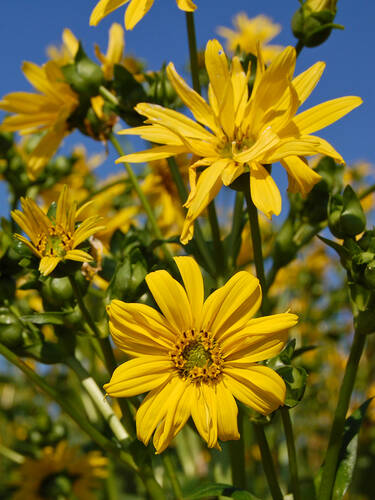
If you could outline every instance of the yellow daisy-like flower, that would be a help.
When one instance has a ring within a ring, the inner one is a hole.
[[[271,413],[285,402],[285,383],[273,369],[256,363],[278,354],[286,342],[288,329],[298,321],[294,314],[287,313],[252,319],[261,304],[261,288],[257,279],[245,271],[235,274],[225,285],[214,292],[204,302],[204,285],[199,267],[192,257],[174,257],[182,278],[184,287],[163,270],[150,273],[146,278],[147,284],[162,313],[144,304],[125,303],[115,299],[108,307],[111,334],[118,347],[134,359],[124,363],[115,370],[109,383],[104,386],[108,394],[115,397],[129,397],[150,391],[139,408],[136,417],[137,437],[147,445],[154,431],[153,443],[158,454],[165,449],[191,416],[198,431],[209,447],[219,447],[218,439],[223,441],[239,439],[237,420],[238,409],[235,398],[264,415]]]
[[[86,262],[94,259],[86,252],[77,248],[82,243],[93,234],[103,229],[101,222],[102,218],[96,215],[85,219],[77,228],[76,225],[85,206],[77,210],[77,203],[71,200],[67,186],[64,186],[57,202],[55,218],[49,218],[31,198],[21,198],[21,204],[23,211],[15,210],[11,212],[13,219],[27,235],[31,241],[19,234],[14,235],[23,242],[40,258],[39,271],[44,275],[50,274],[61,261],[70,260],[81,262]]]
[[[98,497],[92,491],[98,487],[98,480],[107,476],[106,466],[109,460],[97,451],[90,452],[83,456],[79,455],[76,448],[69,447],[65,441],[58,443],[57,448],[47,447],[43,449],[41,458],[35,459],[28,458],[20,468],[20,478],[19,483],[20,487],[14,495],[12,500],[48,500],[52,498],[69,498],[73,497],[80,500],[94,500]]]
[[[281,30],[281,26],[272,22],[269,18],[263,15],[256,16],[255,18],[249,18],[246,13],[240,12],[234,17],[233,22],[235,30],[230,29],[226,27],[218,27],[218,34],[227,39],[227,50],[235,52],[238,46],[243,52],[257,54],[257,44],[260,43],[265,64],[271,62],[282,50],[282,46],[271,45],[267,45],[269,41],[279,34]]]
[[[62,36],[62,42],[63,42],[61,47],[51,46],[47,47],[47,53],[50,59],[56,62],[60,67],[73,62],[74,59],[79,47],[79,42],[75,35],[68,28],[64,28]]]
[[[154,0],[100,0],[95,7],[91,14],[90,20],[90,24],[95,26],[106,16],[118,8],[128,3],[129,3],[125,13],[125,26],[127,30],[133,29],[136,24],[143,18],[153,5]],[[190,0],[176,0],[178,6],[182,11],[191,12],[196,9],[196,5]]]
[[[269,172],[263,165],[280,161],[289,174],[289,191],[307,194],[321,177],[308,166],[303,157],[321,153],[343,162],[341,155],[325,140],[310,134],[331,124],[362,103],[359,97],[348,96],[325,102],[296,115],[298,108],[308,97],[321,77],[325,64],[320,61],[293,79],[297,53],[293,47],[287,47],[266,69],[263,61],[262,52],[258,50],[258,61],[256,77],[251,95],[248,90],[249,72],[245,73],[238,57],[234,57],[230,69],[223,48],[217,40],[208,41],[205,53],[205,62],[210,81],[208,96],[209,103],[189,87],[176,71],[172,62],[168,65],[167,74],[178,95],[194,115],[197,122],[180,113],[155,104],[141,103],[135,107],[138,113],[147,117],[145,126],[123,130],[123,134],[138,135],[146,140],[163,145],[145,151],[123,156],[115,162],[144,162],[168,157],[181,153],[192,153],[201,158],[190,167],[191,192],[186,203],[188,211],[181,237],[181,242],[186,243],[192,238],[194,221],[218,193],[223,184],[227,186],[243,173],[250,172],[250,186],[252,199],[257,208],[269,217],[281,212],[281,195]],[[196,167],[208,167],[200,175],[196,183]]]
[[[41,67],[29,62],[24,63],[22,69],[26,77],[39,93],[16,92],[6,95],[0,103],[0,108],[16,115],[6,117],[0,127],[0,131],[17,132],[28,134],[42,131],[46,132],[28,158],[28,173],[31,179],[35,179],[58,148],[62,140],[69,130],[67,120],[78,105],[78,96],[65,81],[63,74],[59,66],[54,61],[50,61]]]
[[[104,54],[100,51],[99,45],[95,44],[95,54],[98,59],[102,64],[102,70],[106,79],[110,81],[113,77],[113,71],[114,65],[122,62],[123,58],[123,52],[125,47],[124,34],[123,28],[117,23],[113,23],[109,31],[109,38],[107,52],[108,53]]]

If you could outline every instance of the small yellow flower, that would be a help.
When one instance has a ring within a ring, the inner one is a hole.
[[[103,228],[101,224],[101,217],[95,215],[86,219],[76,228],[77,221],[81,220],[80,215],[85,206],[77,211],[77,203],[71,200],[67,186],[64,186],[57,202],[56,218],[49,218],[31,198],[21,198],[21,204],[23,211],[15,210],[11,213],[14,220],[29,237],[31,241],[19,234],[14,235],[24,243],[40,258],[39,271],[44,275],[50,274],[60,262],[67,260],[82,262],[92,261],[92,257],[86,252],[77,248],[82,243],[89,237]]]
[[[16,115],[6,117],[0,127],[1,131],[13,132],[17,131],[23,134],[27,134],[46,131],[45,135],[41,139],[29,157],[27,167],[30,178],[35,179],[56,151],[64,137],[69,131],[68,118],[78,105],[78,96],[65,81],[60,68],[55,62],[50,61],[41,67],[29,62],[24,63],[22,69],[26,77],[39,93],[14,92],[6,95],[0,103],[0,108]]]
[[[266,416],[285,402],[285,383],[273,369],[256,363],[278,354],[287,340],[287,329],[296,324],[297,316],[287,313],[252,319],[261,304],[261,288],[257,279],[245,271],[235,274],[225,285],[214,292],[204,302],[204,285],[199,267],[192,257],[174,257],[183,281],[184,287],[163,270],[150,273],[146,278],[147,284],[162,313],[144,304],[125,303],[118,300],[113,300],[108,309],[112,337],[120,349],[133,358],[116,369],[109,383],[104,386],[108,394],[115,397],[129,397],[150,391],[138,410],[136,418],[138,438],[147,445],[154,431],[153,443],[158,454],[165,449],[191,416],[199,433],[209,446],[219,448],[218,439],[223,441],[239,439],[237,420],[238,409],[234,398]]]
[[[67,498],[72,496],[80,500],[95,500],[96,496],[92,490],[98,487],[98,480],[107,476],[107,466],[108,460],[98,451],[92,451],[84,455],[79,455],[76,448],[68,447],[67,442],[63,441],[54,448],[49,446],[42,450],[42,456],[38,459],[27,458],[20,468],[19,488],[12,498],[16,500],[47,500],[52,498],[60,498],[58,489],[63,488],[61,492],[61,498]]]
[[[325,140],[310,134],[331,124],[362,103],[360,97],[348,96],[325,102],[296,115],[298,108],[309,96],[319,80],[325,67],[321,61],[293,79],[297,53],[293,47],[287,47],[266,69],[263,61],[262,52],[258,50],[258,65],[253,89],[250,97],[248,90],[249,72],[245,73],[238,57],[234,57],[230,69],[223,48],[217,40],[208,41],[205,54],[206,66],[210,81],[208,96],[209,103],[189,87],[177,73],[172,62],[167,67],[168,77],[179,96],[192,112],[197,122],[178,112],[154,104],[140,103],[135,108],[138,113],[147,117],[145,126],[123,130],[123,134],[138,135],[144,139],[161,145],[148,150],[120,157],[116,162],[142,162],[162,159],[181,153],[191,153],[201,158],[190,166],[190,176],[191,192],[185,205],[188,210],[181,238],[182,243],[186,243],[192,238],[194,221],[218,193],[222,185],[228,186],[241,174],[249,171],[251,196],[256,207],[268,217],[281,212],[281,196],[277,186],[264,165],[280,161],[289,174],[289,191],[307,194],[320,179],[319,175],[307,165],[304,156],[321,153],[343,162],[341,155]],[[207,167],[196,182],[197,168]]]
[[[242,52],[257,54],[257,44],[260,43],[265,64],[271,62],[282,50],[282,46],[271,45],[267,45],[269,41],[279,34],[281,26],[272,22],[270,19],[263,15],[256,16],[255,18],[248,18],[247,13],[241,12],[234,17],[233,22],[235,30],[224,27],[219,27],[218,32],[221,36],[227,39],[227,50],[235,52],[238,46]]]
[[[118,8],[128,3],[129,3],[125,13],[125,26],[127,30],[133,29],[136,24],[142,19],[152,6],[155,0],[100,0],[91,13],[90,24],[95,26],[106,16]],[[184,11],[191,12],[196,9],[196,5],[190,0],[176,0],[178,7]]]

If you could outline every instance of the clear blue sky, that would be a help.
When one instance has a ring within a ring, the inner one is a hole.
[[[308,106],[343,95],[360,95],[365,102],[361,107],[319,134],[332,143],[349,163],[359,159],[365,159],[375,164],[374,142],[375,138],[374,114],[375,108],[374,75],[374,40],[373,31],[375,15],[375,2],[368,0],[361,1],[339,0],[337,22],[345,26],[345,31],[334,31],[329,40],[321,47],[303,50],[297,65],[297,74],[318,60],[324,60],[328,65],[321,81],[308,101]],[[124,8],[120,8],[101,22],[98,27],[89,27],[88,20],[96,0],[65,0],[61,1],[41,0],[2,0],[2,10],[0,20],[0,45],[1,61],[0,96],[13,91],[26,91],[31,88],[21,72],[21,62],[27,60],[40,64],[46,61],[46,47],[51,44],[60,45],[63,28],[68,27],[82,40],[88,53],[92,56],[94,43],[98,43],[102,49],[106,49],[108,30],[113,21],[123,23]],[[159,69],[163,62],[174,61],[181,72],[188,57],[184,13],[177,9],[175,0],[155,0],[155,4],[146,16],[132,31],[125,34],[126,51],[146,60],[149,69]],[[282,25],[282,32],[274,41],[280,45],[296,44],[290,29],[290,20],[298,5],[298,0],[195,0],[198,7],[195,15],[197,31],[198,45],[204,47],[208,39],[217,37],[216,28],[221,25],[230,26],[233,15],[244,10],[250,17],[263,13]],[[103,151],[100,144],[86,141],[78,134],[74,134],[65,144],[64,150],[74,143],[83,142],[93,151]],[[112,164],[115,156],[111,154],[101,169],[101,176],[118,169]],[[3,183],[0,183],[0,214],[6,214],[6,193]]]

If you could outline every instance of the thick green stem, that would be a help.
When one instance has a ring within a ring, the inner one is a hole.
[[[158,226],[156,218],[151,206],[142,190],[137,178],[132,168],[128,162],[122,162],[128,174],[131,183],[139,198],[148,218],[150,224],[155,237],[160,240],[163,240],[163,236]],[[118,153],[122,156],[126,155],[120,144],[115,136],[112,133],[109,138],[109,139]],[[166,257],[170,262],[175,269],[175,266],[172,253],[164,242],[161,246]]]
[[[201,90],[199,78],[199,74],[198,59],[196,38],[194,18],[193,12],[186,12],[186,22],[188,38],[189,49],[190,61],[190,66],[192,77],[193,87],[196,92],[200,94]]]
[[[250,227],[254,261],[256,269],[256,273],[262,289],[263,297],[261,309],[263,314],[267,313],[268,307],[268,303],[266,293],[266,283],[262,251],[261,234],[259,225],[258,212],[252,200],[249,187],[246,191],[245,194],[247,205]]]
[[[341,448],[344,430],[346,416],[348,409],[357,373],[360,360],[364,349],[366,336],[355,332],[354,337],[340,390],[329,440],[328,446],[324,463],[322,477],[318,496],[319,500],[331,500],[337,470],[339,453]]]
[[[230,243],[229,247],[230,249],[229,260],[228,264],[230,269],[235,268],[236,266],[236,260],[239,250],[236,246],[236,242],[240,235],[241,230],[242,226],[242,217],[243,203],[244,197],[243,193],[239,191],[236,194],[232,223],[232,228],[230,236]]]
[[[100,349],[103,356],[105,365],[108,372],[111,375],[117,367],[112,348],[108,337],[103,338],[97,326],[85,304],[80,290],[75,280],[74,276],[70,275],[69,279],[72,287],[79,307],[83,317],[93,334],[95,339],[99,344]],[[127,401],[121,398],[118,398],[120,408],[123,415],[124,423],[129,434],[134,437],[135,435],[134,422],[131,416],[129,405]]]
[[[359,195],[359,199],[361,199],[361,200],[365,198],[369,195],[373,193],[375,190],[375,185],[372,185],[367,188],[361,193]]]
[[[226,268],[226,259],[224,250],[223,245],[221,240],[220,229],[217,216],[214,199],[208,206],[208,215],[213,241],[215,261],[216,261],[217,276],[222,278],[225,274]]]
[[[162,456],[164,467],[166,471],[170,481],[172,488],[174,496],[172,497],[176,500],[183,500],[183,494],[176,473],[171,457],[168,452],[164,452]]]
[[[229,451],[231,467],[232,477],[232,482],[233,486],[242,489],[246,489],[247,485],[246,481],[245,460],[245,445],[243,435],[243,428],[244,416],[242,412],[240,411],[238,416],[239,430],[241,437],[241,439],[234,441],[229,441]]]
[[[263,426],[258,424],[253,423],[254,431],[260,450],[263,467],[267,480],[271,493],[273,500],[283,500],[283,495],[280,489],[277,478],[271,454],[266,437]]]
[[[99,432],[89,422],[78,410],[57,391],[48,385],[48,383],[23,361],[0,342],[0,353],[11,363],[19,368],[27,377],[35,385],[48,396],[58,404],[87,435],[103,449],[117,457],[133,471],[138,472],[138,468],[130,454],[120,449],[113,443]]]
[[[283,406],[280,410],[286,439],[288,454],[290,474],[291,478],[291,482],[292,492],[295,500],[299,500],[301,499],[299,483],[298,468],[297,458],[296,453],[294,436],[290,414],[290,410]]]
[[[77,359],[73,357],[68,357],[65,362],[72,369],[79,379],[81,384],[89,395],[98,410],[108,424],[116,438],[120,443],[124,443],[129,436],[111,407],[106,400],[104,395],[94,380]]]

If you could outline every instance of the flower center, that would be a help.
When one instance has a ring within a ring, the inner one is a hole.
[[[38,241],[36,247],[39,252],[44,256],[49,256],[64,257],[68,251],[72,249],[73,241],[71,233],[66,231],[62,226],[59,225],[49,226],[48,233],[47,235],[45,232],[38,234]]]
[[[171,359],[178,371],[180,376],[185,379],[188,378],[196,382],[214,380],[218,378],[222,371],[223,363],[220,347],[209,332],[201,331],[197,332],[193,329],[184,332],[180,335],[176,342],[175,348],[169,354]]]
[[[223,138],[219,143],[217,147],[217,150],[220,156],[224,158],[233,158],[233,155],[241,153],[241,152],[250,148],[255,144],[256,140],[254,137],[244,135],[241,130],[237,130],[235,134],[234,140],[230,141],[227,137]]]

